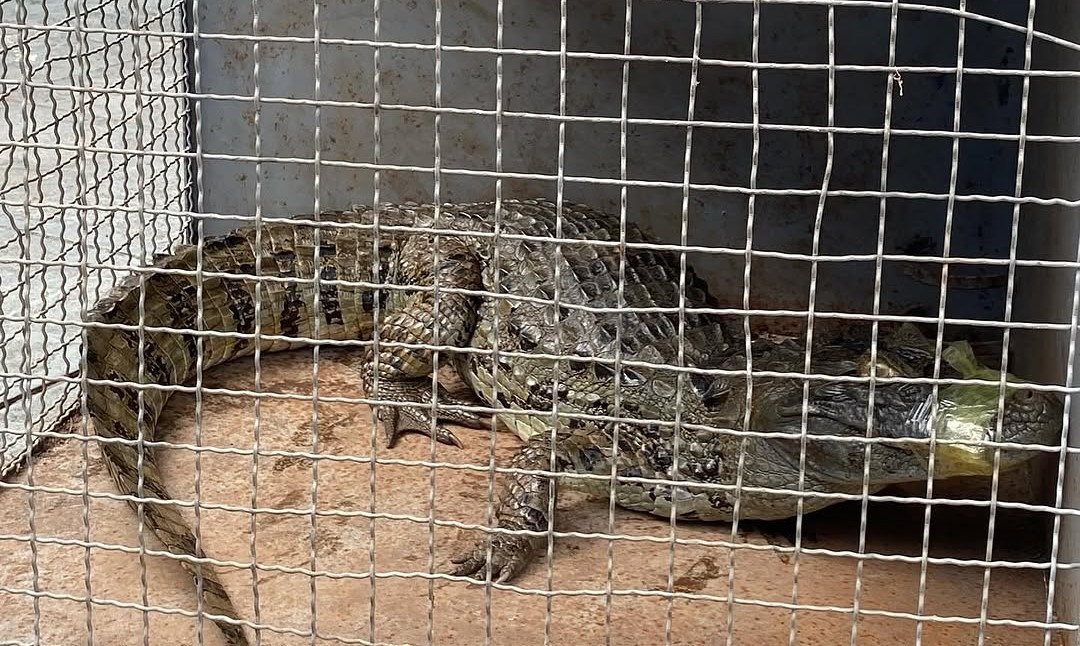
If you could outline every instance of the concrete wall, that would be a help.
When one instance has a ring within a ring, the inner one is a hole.
[[[1024,207],[1026,238],[1021,248],[1022,257],[1077,262],[1080,231],[1076,208],[1061,205]],[[1078,149],[1075,143],[1035,143],[1028,151],[1030,168],[1025,187],[1026,194],[1080,200]],[[1043,135],[1076,136],[1080,126],[1075,107],[1080,99],[1076,76],[1064,79],[1045,78],[1032,80],[1030,133]],[[1066,269],[1051,270],[1031,268],[1027,270],[1029,283],[1035,287],[1018,294],[1017,308],[1033,320],[1069,322],[1076,306],[1076,272]],[[1018,335],[1018,341],[1030,349],[1017,363],[1034,379],[1055,383],[1065,383],[1067,357],[1077,332],[1039,333]],[[1036,29],[1076,42],[1080,41],[1080,17],[1067,0],[1040,3],[1036,15]],[[1055,610],[1058,620],[1075,625],[1080,623],[1080,575],[1075,568],[1055,572]],[[1080,70],[1080,54],[1058,45],[1037,42],[1034,48],[1036,69]],[[1080,563],[1080,521],[1073,515],[1061,517],[1058,562],[1065,564]],[[1069,509],[1080,509],[1080,464],[1075,455],[1070,455],[1064,472],[1062,504]],[[1047,459],[1043,480],[1050,501],[1057,495],[1058,458]],[[1074,448],[1080,446],[1078,401],[1072,400],[1068,445]],[[1073,632],[1069,644],[1080,645],[1080,634]]]
[[[760,72],[760,122],[809,126],[806,131],[761,130],[757,181],[759,188],[817,190],[826,168],[827,74],[824,70],[771,70]],[[610,119],[605,123],[571,123],[566,126],[565,176],[619,180],[619,127],[622,62],[576,58],[567,65],[566,113]],[[314,107],[265,102],[272,97],[312,98],[314,50],[311,43],[261,44],[261,144],[264,157],[314,158]],[[628,214],[671,243],[678,241],[685,129],[676,125],[630,125],[627,142],[629,179],[676,183],[675,188],[631,188]],[[455,174],[457,170],[495,171],[495,120],[491,114],[444,114],[441,123],[441,201],[491,199],[495,179]],[[822,7],[765,5],[761,14],[760,61],[827,63],[826,12]],[[691,177],[694,185],[749,187],[753,133],[747,127],[699,127],[694,132]],[[943,194],[948,190],[952,143],[947,137],[892,136],[888,189]],[[650,61],[631,64],[628,105],[631,118],[685,120],[691,66]],[[758,197],[753,235],[755,249],[809,254],[817,195]],[[693,52],[694,4],[652,1],[635,3],[632,53],[687,57]],[[558,115],[559,59],[553,56],[509,55],[504,58],[504,110]],[[748,200],[744,194],[723,189],[691,191],[689,229],[692,244],[744,248]],[[894,88],[893,129],[951,130],[953,107],[952,74],[904,74],[902,98]],[[558,169],[558,124],[553,118],[504,117],[503,170],[556,177]],[[880,201],[874,196],[829,198],[822,230],[822,254],[874,253]],[[322,100],[371,103],[374,98],[374,49],[368,45],[323,45],[320,53]],[[380,103],[434,106],[434,53],[430,50],[383,48],[380,63]],[[496,108],[495,55],[486,53],[443,52],[442,106],[491,111]],[[745,67],[702,66],[694,116],[699,120],[744,124],[752,123],[751,74]],[[965,82],[964,130],[1015,133],[1019,117],[1020,85],[1016,78],[980,75]],[[433,112],[382,109],[380,163],[432,168],[435,140]],[[956,17],[905,12],[898,28],[897,65],[951,65],[956,57]],[[959,192],[994,195],[1013,193],[1015,143],[966,139],[960,148]],[[886,10],[837,9],[836,60],[842,64],[887,65],[890,15]],[[321,161],[373,163],[373,109],[331,106],[321,108]],[[912,248],[939,251],[946,206],[941,200],[889,199],[885,252]],[[1008,252],[1010,204],[957,203],[953,253],[1002,257]],[[254,88],[251,42],[201,39],[201,92],[251,96]],[[568,50],[621,54],[623,50],[623,2],[569,3]],[[251,101],[206,100],[202,102],[204,152],[248,156],[254,153],[253,107]],[[836,126],[882,129],[887,71],[837,72]],[[701,57],[747,61],[751,58],[751,6],[743,4],[704,4]],[[876,192],[880,187],[881,133],[837,135],[830,189]],[[247,214],[254,212],[255,167],[249,162],[207,160],[203,185],[205,211]],[[754,306],[802,308],[809,292],[807,262],[755,258],[751,297]],[[504,47],[559,52],[559,6],[513,0],[506,2]],[[263,163],[263,213],[277,215],[311,211],[314,201],[312,164]],[[873,294],[873,262],[850,262],[822,267],[818,303],[820,308],[870,312]],[[496,46],[495,2],[443,2],[443,45]],[[1023,35],[973,22],[968,33],[968,66],[1016,68],[1023,65]],[[383,2],[380,40],[434,44],[434,10],[425,3]],[[320,205],[329,208],[373,200],[373,170],[324,165],[320,173]],[[373,39],[371,2],[325,2],[321,11],[321,38]],[[278,0],[260,2],[260,35],[312,37],[311,6]],[[895,263],[887,263],[882,290],[885,312],[937,304],[937,289],[909,279]],[[387,171],[380,173],[380,200],[433,199],[433,172]],[[200,32],[252,34],[252,16],[248,5],[201,3]],[[719,293],[737,302],[743,294],[743,257],[711,255],[691,259],[708,273]],[[950,293],[949,313],[1001,319],[1003,291]],[[618,210],[618,185],[566,181],[566,197]],[[506,179],[503,196],[555,195],[554,180]],[[1000,17],[1022,22],[1022,6]]]

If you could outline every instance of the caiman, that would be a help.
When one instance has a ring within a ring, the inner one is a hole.
[[[936,407],[930,384],[876,382],[872,428],[868,423],[870,389],[867,383],[811,381],[807,402],[805,470],[800,479],[803,418],[803,380],[731,374],[747,368],[740,318],[715,314],[719,304],[691,267],[680,273],[680,258],[629,223],[621,241],[619,219],[586,206],[539,199],[496,203],[384,206],[310,215],[297,222],[263,224],[205,240],[201,247],[183,246],[155,261],[150,272],[128,278],[92,309],[87,337],[88,408],[109,470],[122,493],[144,502],[145,522],[173,554],[200,557],[190,526],[176,507],[152,502],[170,499],[152,452],[146,449],[170,390],[143,388],[140,414],[137,384],[180,385],[195,377],[200,344],[193,329],[222,333],[201,336],[202,370],[250,354],[300,347],[311,337],[379,341],[357,354],[358,378],[371,397],[386,401],[377,412],[388,443],[407,430],[435,436],[441,443],[457,443],[445,421],[481,428],[491,421],[468,406],[482,404],[525,441],[510,467],[561,472],[558,478],[519,472],[507,477],[496,511],[500,530],[547,531],[549,489],[574,474],[609,475],[615,462],[617,502],[626,508],[686,519],[729,521],[737,508],[741,519],[776,519],[795,515],[801,485],[806,513],[838,501],[813,493],[860,493],[864,487],[864,441],[867,436],[908,442],[875,445],[871,451],[868,484],[872,492],[890,483],[926,480],[929,435],[962,428],[964,439],[997,439],[1023,445],[1058,445],[1063,410],[1056,396],[1012,383],[999,416],[997,387],[959,392],[967,386],[943,386]],[[497,533],[470,551],[454,559],[453,573],[507,581],[527,565],[539,539],[535,534]],[[202,567],[203,612],[211,613],[231,644],[247,644],[236,610],[215,572]],[[803,349],[798,343],[755,340],[750,368],[802,372]],[[438,420],[431,420],[433,354],[416,344],[436,344],[476,398],[438,392]],[[825,347],[816,363],[825,373],[859,375],[869,372],[865,349]],[[935,474],[990,473],[990,461],[939,451]],[[1001,449],[1001,468],[1014,466],[1032,455],[1016,447]],[[888,376],[891,357],[903,363],[903,352],[885,352],[874,369]],[[202,277],[202,321],[197,314],[197,278]],[[608,491],[607,478],[584,483]],[[754,435],[739,436],[747,418]],[[180,561],[197,578],[199,566]],[[900,374],[924,372],[906,365]]]

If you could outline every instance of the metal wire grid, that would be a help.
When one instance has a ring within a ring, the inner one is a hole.
[[[186,101],[176,97],[144,97],[137,102],[132,94],[137,85],[164,92],[182,92],[186,81],[183,40],[109,33],[105,30],[123,28],[150,31],[183,29],[181,2],[162,2],[146,7],[108,2],[73,2],[18,3],[0,5],[0,33],[4,37],[0,63],[0,113],[5,130],[0,145],[0,202],[4,216],[0,223],[0,399],[3,430],[0,434],[0,473],[6,474],[20,463],[28,450],[26,429],[45,430],[77,407],[78,392],[71,384],[38,379],[43,375],[76,375],[80,361],[80,329],[59,321],[79,320],[81,308],[106,292],[119,274],[114,271],[86,271],[83,263],[143,263],[154,250],[166,249],[185,234],[185,219],[175,214],[186,207],[186,163],[183,158],[139,155],[135,147],[147,152],[178,152],[186,147]],[[110,210],[118,205],[136,208],[139,202],[175,213],[148,215],[142,223],[131,217],[114,217]]]
[[[1075,271],[1080,286],[1080,257],[1071,263],[1017,259],[1017,239],[1021,204],[1077,206],[1065,198],[1037,198],[1020,194],[1025,141],[1060,141],[1064,143],[1073,139],[1053,135],[1026,136],[1027,88],[1032,76],[1073,76],[1075,73],[1030,70],[1032,42],[1036,38],[1078,50],[1076,45],[1036,32],[1033,28],[1035,4],[1032,0],[1026,26],[997,25],[1026,32],[1024,110],[1017,135],[974,133],[960,130],[962,74],[1016,74],[1014,70],[964,68],[963,39],[968,20],[994,24],[996,22],[983,16],[968,12],[963,1],[958,10],[892,2],[829,3],[829,63],[821,68],[829,72],[829,124],[827,129],[830,156],[821,189],[800,191],[796,189],[762,189],[756,185],[760,132],[768,129],[800,130],[809,127],[760,123],[757,91],[759,70],[770,68],[813,69],[809,64],[762,63],[758,59],[760,14],[755,10],[752,61],[705,60],[698,56],[702,28],[702,7],[696,4],[695,52],[687,61],[673,56],[658,59],[666,62],[685,62],[693,67],[687,120],[630,119],[627,108],[630,63],[651,58],[630,54],[630,26],[635,4],[627,2],[623,56],[612,56],[623,63],[622,112],[616,121],[621,126],[621,167],[619,180],[572,176],[563,173],[566,124],[572,121],[603,122],[602,118],[566,115],[566,62],[571,58],[602,58],[601,55],[567,50],[565,1],[561,5],[561,48],[559,51],[513,50],[502,48],[503,4],[498,5],[499,44],[494,50],[441,45],[441,5],[436,3],[436,39],[434,45],[379,42],[379,2],[375,13],[375,43],[382,48],[431,48],[436,64],[435,104],[430,106],[380,104],[380,48],[374,49],[375,93],[371,103],[320,102],[316,73],[315,106],[379,107],[381,110],[407,110],[434,113],[436,125],[435,156],[431,168],[381,164],[379,146],[381,140],[378,112],[374,129],[375,157],[370,164],[315,158],[273,158],[271,161],[313,165],[317,184],[321,167],[339,165],[372,169],[376,174],[374,202],[380,202],[378,173],[385,170],[412,170],[434,174],[436,202],[443,174],[480,174],[494,178],[496,199],[503,199],[503,180],[524,178],[519,174],[502,171],[502,120],[509,116],[554,120],[560,125],[559,173],[555,176],[536,174],[528,178],[553,181],[559,198],[569,182],[613,183],[620,187],[623,221],[627,218],[627,189],[633,186],[675,186],[683,191],[682,231],[679,245],[650,245],[681,251],[740,255],[746,258],[742,307],[720,310],[722,313],[800,317],[808,323],[808,334],[813,335],[815,320],[826,318],[871,321],[875,342],[880,321],[929,322],[938,325],[936,377],[939,375],[944,324],[964,324],[1004,329],[1005,349],[1001,361],[1007,368],[1009,329],[1056,329],[1069,333],[1069,372],[1064,386],[1048,386],[1047,389],[1072,394],[1079,289],[1075,290],[1069,324],[1020,324],[1010,321],[1015,268],[1024,266],[1058,267]],[[179,5],[158,5],[156,10],[132,4],[125,19],[104,10],[104,3],[95,8],[66,6],[63,20],[53,20],[47,12],[37,23],[29,15],[25,2],[17,5],[13,18],[0,13],[4,34],[15,33],[17,46],[4,57],[4,86],[15,97],[21,96],[21,121],[11,108],[4,112],[9,132],[6,146],[7,168],[19,172],[19,156],[24,167],[34,158],[33,170],[14,184],[6,176],[4,202],[14,233],[4,250],[18,245],[20,254],[12,258],[0,257],[0,266],[16,266],[20,275],[19,314],[1,313],[16,332],[5,332],[12,339],[21,331],[23,339],[29,338],[31,325],[53,325],[61,336],[61,348],[76,347],[80,327],[68,298],[79,286],[61,287],[62,298],[45,301],[45,286],[63,282],[75,268],[97,285],[84,296],[89,300],[111,284],[114,272],[137,271],[150,250],[166,248],[182,236],[183,217],[187,214],[186,160],[193,158],[196,163],[196,181],[201,180],[201,160],[216,157],[203,151],[196,102],[194,152],[184,150],[184,99],[228,99],[252,102],[255,107],[255,157],[217,155],[262,163],[258,106],[273,102],[308,102],[260,95],[260,44],[265,42],[313,42],[326,44],[332,41],[319,37],[319,5],[314,3],[315,34],[312,38],[251,37],[255,60],[255,92],[253,96],[224,96],[200,92],[199,66],[196,64],[192,87],[185,90],[182,63],[183,39],[188,36]],[[1054,582],[1062,569],[1074,567],[1071,563],[1057,563],[1060,520],[1077,512],[1061,508],[1063,473],[1067,453],[1076,453],[1063,446],[1053,451],[1058,455],[1057,499],[1054,506],[998,501],[998,478],[995,474],[990,501],[935,499],[929,482],[925,499],[870,494],[865,487],[862,495],[833,494],[833,498],[862,501],[860,544],[857,551],[830,550],[802,545],[802,516],[799,515],[794,548],[753,545],[737,541],[738,522],[732,525],[729,538],[714,541],[688,541],[675,536],[675,518],[670,519],[670,532],[649,537],[617,535],[614,516],[614,493],[609,500],[607,533],[548,532],[546,589],[526,589],[515,585],[492,585],[485,591],[485,628],[489,644],[492,639],[492,589],[506,589],[547,598],[544,637],[550,639],[552,601],[556,596],[592,595],[605,597],[606,629],[609,642],[618,634],[610,620],[612,600],[619,596],[664,599],[667,604],[666,643],[678,643],[671,624],[671,606],[677,598],[727,604],[727,638],[732,643],[738,605],[776,607],[790,610],[789,643],[796,643],[797,611],[833,612],[852,616],[850,643],[858,643],[859,617],[893,617],[916,622],[920,636],[924,623],[966,623],[979,625],[979,641],[983,643],[985,627],[993,625],[1045,628],[1044,643],[1050,644],[1052,630],[1076,631],[1078,626],[1053,621]],[[242,567],[257,573],[302,572],[311,575],[311,624],[305,629],[272,625],[260,621],[258,587],[254,586],[255,616],[244,624],[294,636],[318,635],[341,643],[372,643],[376,641],[375,592],[369,597],[369,634],[365,640],[342,635],[327,635],[317,628],[316,577],[375,579],[389,577],[421,577],[430,581],[427,613],[429,642],[434,634],[434,604],[430,584],[443,577],[433,573],[433,534],[429,534],[427,571],[387,572],[374,570],[374,524],[370,525],[370,567],[367,572],[325,571],[318,568],[314,532],[316,517],[405,519],[432,526],[478,529],[480,526],[432,517],[412,517],[377,510],[373,501],[367,511],[321,510],[313,512],[318,494],[318,477],[311,478],[312,507],[304,509],[270,508],[260,504],[256,495],[261,457],[290,456],[312,459],[316,469],[320,461],[348,461],[369,465],[373,495],[376,464],[401,464],[405,462],[385,457],[342,456],[321,452],[315,430],[319,422],[317,402],[390,403],[366,398],[327,397],[318,393],[318,346],[361,346],[363,343],[305,339],[315,347],[312,396],[267,392],[261,384],[260,354],[255,357],[255,388],[252,390],[203,387],[201,371],[193,386],[169,388],[176,391],[196,394],[196,439],[194,443],[152,442],[150,445],[193,450],[198,457],[202,452],[252,455],[252,486],[249,508],[199,501],[199,483],[202,476],[196,460],[196,500],[181,500],[178,504],[195,509],[196,522],[199,508],[232,510],[251,514],[250,563],[237,563],[212,559],[204,560],[220,566]],[[815,310],[817,272],[820,263],[874,260],[876,293],[879,294],[884,261],[943,262],[943,281],[952,264],[998,265],[1009,268],[1009,294],[1004,322],[945,318],[945,290],[940,290],[939,314],[933,317],[889,316],[881,313],[877,298],[872,316]],[[496,107],[494,111],[463,111],[491,116],[496,124],[497,140],[495,169],[479,171],[443,167],[439,150],[438,123],[442,114],[460,113],[462,110],[441,105],[440,53],[460,48],[497,54]],[[865,561],[903,561],[921,566],[918,610],[914,613],[860,607],[862,576],[857,576],[851,607],[824,607],[799,602],[798,575],[801,555],[827,555],[855,559],[860,569]],[[890,191],[885,170],[888,168],[889,142],[893,136],[949,136],[954,143],[949,191],[945,194]],[[754,154],[749,187],[695,185],[689,181],[693,131],[700,128],[750,128],[754,136]],[[895,68],[896,26],[900,8],[947,12],[959,17],[960,47],[956,66]],[[899,92],[904,73],[942,71],[956,74],[953,131],[938,132],[892,129],[890,114],[892,98]],[[946,242],[942,257],[913,256],[884,253],[884,224],[887,198],[944,200],[948,205]],[[759,195],[810,195],[818,198],[811,254],[794,254],[753,249],[755,202]],[[1008,259],[950,258],[949,246],[953,207],[959,201],[1005,202],[1013,205],[1011,246]],[[511,113],[502,108],[502,54],[517,54],[560,57],[560,114]],[[1014,195],[966,195],[957,193],[958,144],[962,138],[1014,140],[1019,144],[1019,161]],[[890,64],[885,66],[837,65],[835,62],[834,4],[872,6],[891,11]],[[687,244],[689,197],[693,190],[728,191],[747,195],[749,213],[745,248],[696,247]],[[626,133],[631,123],[654,123],[686,129],[686,150],[682,183],[645,182],[628,178]],[[754,80],[754,119],[751,123],[717,123],[695,117],[696,71],[707,64],[750,68]],[[818,253],[825,204],[831,197],[865,197],[879,200],[877,253],[824,256]],[[984,560],[931,557],[929,554],[929,517],[933,507],[986,506],[991,510],[991,531]],[[866,550],[866,514],[869,501],[905,501],[926,504],[922,552],[918,557],[874,553]],[[764,257],[811,261],[810,304],[807,310],[773,310],[750,307],[749,276],[753,260]],[[999,561],[991,558],[995,509],[1025,509],[1054,515],[1052,556],[1044,562]],[[1030,568],[1048,572],[1049,591],[1044,622],[989,618],[987,609],[990,572],[1002,568]],[[886,112],[882,128],[839,128],[834,123],[835,71],[844,69],[886,72]],[[881,134],[884,141],[880,189],[875,191],[836,190],[829,187],[835,133]],[[602,589],[552,590],[552,539],[571,536],[609,541],[607,580]],[[243,395],[255,398],[255,435],[250,449],[204,446],[200,440],[201,398],[205,394]],[[940,617],[924,605],[927,568],[939,563],[984,569],[979,617]],[[795,576],[789,604],[736,595],[735,574],[739,550],[767,550],[791,553]],[[306,568],[261,562],[255,550],[255,513],[311,516],[310,559]],[[259,448],[260,402],[264,398],[312,401],[312,444],[309,451],[269,451]],[[726,596],[673,592],[675,545],[696,544],[730,549],[728,592]],[[617,539],[670,545],[667,590],[618,589],[614,584],[613,544]],[[17,369],[11,369],[4,354],[4,381],[28,392],[32,380],[72,387],[80,382],[73,376],[66,376],[79,363],[77,358],[54,366],[34,357],[24,340]],[[65,538],[32,535],[27,537],[5,537],[34,543],[70,544],[142,555],[162,553],[146,547],[142,540],[138,548]],[[144,571],[142,604],[91,597],[87,588],[87,608],[99,604],[194,616],[191,612],[148,604]],[[68,243],[64,253],[46,247],[48,222],[55,222],[61,231],[51,239],[65,240],[65,223],[77,212],[79,238]],[[436,462],[435,456],[419,464],[435,469],[472,469],[488,473],[488,500],[494,498],[494,473],[510,471],[495,468],[494,459],[487,466]],[[63,493],[86,498],[127,499],[113,494],[49,486],[47,484],[5,485],[5,488]],[[136,59],[136,67],[121,78],[109,79],[106,64],[81,66],[71,61],[94,61],[91,54],[124,61],[115,65],[122,69]],[[115,215],[139,215],[139,228],[132,230],[131,217],[121,218],[128,228],[117,231],[113,218],[94,218],[99,209]],[[39,127],[34,119],[42,95],[52,105],[46,126]],[[27,437],[29,421],[4,422],[16,437]],[[202,240],[201,222],[236,215],[204,213],[197,203],[195,210],[202,214],[198,239]],[[74,168],[80,182],[74,191],[58,180],[69,176]],[[616,376],[622,366],[644,365],[616,355],[613,361]],[[100,114],[93,109],[100,104],[105,124],[97,131],[93,121],[84,117]],[[39,307],[29,286],[39,276],[42,288]],[[35,43],[46,51],[41,63],[25,54],[34,51]],[[21,590],[20,593],[64,599],[45,590]],[[263,225],[276,219],[263,216],[259,205],[252,220]],[[62,54],[58,42],[63,39],[78,56]],[[200,34],[200,38],[247,38],[229,34]],[[130,107],[159,105],[164,115]],[[872,379],[871,383],[888,381],[926,382],[919,379]],[[35,257],[30,241],[35,234],[41,258]],[[256,205],[261,190],[261,174],[256,173]],[[49,180],[56,183],[57,196],[46,193]],[[164,222],[165,234],[146,230]],[[140,239],[139,250],[126,246],[130,239]],[[258,2],[254,3],[255,33],[258,33]],[[676,420],[658,420],[662,424],[690,426]],[[552,416],[571,417],[566,411],[550,410]],[[877,439],[862,440],[868,453]],[[202,339],[219,333],[200,331],[197,338]],[[196,270],[196,277],[207,278],[211,272]],[[752,364],[745,369],[755,374],[783,374],[754,371]],[[379,447],[373,435],[372,456]],[[98,255],[93,261],[88,260],[92,248]],[[11,209],[22,208],[23,220]],[[429,487],[428,500],[433,501],[434,489]],[[150,154],[136,154],[150,145]],[[60,77],[64,64],[69,78]],[[74,262],[68,253],[81,253]],[[319,47],[314,48],[318,70]],[[500,298],[497,294],[482,292],[487,297]],[[161,69],[153,68],[154,61],[161,61]],[[148,640],[145,617],[143,639]],[[749,318],[744,319],[749,340]],[[619,420],[619,415],[597,419]],[[271,277],[254,276],[258,280],[273,280]],[[314,135],[318,141],[322,135],[317,129]],[[158,41],[159,51],[149,44]],[[809,355],[804,366],[809,373]],[[138,140],[138,147],[132,146],[132,139]]]

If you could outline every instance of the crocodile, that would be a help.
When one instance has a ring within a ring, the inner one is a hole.
[[[310,345],[311,339],[371,342],[351,359],[368,396],[378,400],[376,414],[387,445],[413,431],[447,444],[461,444],[445,423],[488,429],[492,416],[523,439],[497,505],[498,531],[452,560],[451,574],[507,581],[526,567],[549,524],[548,499],[554,484],[608,489],[614,465],[616,502],[630,509],[697,520],[774,519],[798,514],[798,491],[854,494],[864,490],[864,445],[842,439],[871,435],[912,443],[874,446],[868,471],[868,489],[927,477],[927,437],[959,417],[933,404],[932,385],[876,382],[872,430],[868,418],[870,390],[866,383],[813,382],[807,391],[807,435],[841,436],[828,442],[802,441],[803,380],[747,375],[747,368],[802,372],[804,351],[798,343],[745,339],[741,317],[719,314],[720,304],[685,260],[630,223],[585,205],[536,199],[464,204],[359,206],[251,226],[158,256],[149,268],[125,279],[89,312],[86,340],[87,406],[109,472],[146,524],[201,585],[201,607],[233,644],[248,644],[237,610],[215,570],[187,557],[204,558],[188,523],[170,498],[148,442],[172,389],[151,387],[184,384],[202,370],[242,356]],[[1056,396],[1010,383],[1001,416],[995,408],[973,423],[984,435],[1022,444],[1056,444],[1063,420]],[[827,373],[857,376],[902,364],[901,374],[924,371],[925,360],[909,366],[900,352],[866,362],[866,347],[826,346],[814,365]],[[460,396],[432,384],[435,345],[472,393]],[[802,497],[804,513],[840,501],[832,497]],[[1030,457],[1016,448],[1001,450],[1003,469]],[[965,471],[979,470],[984,462],[969,460]],[[937,475],[950,473],[948,464],[938,464]],[[572,475],[598,476],[576,484]]]

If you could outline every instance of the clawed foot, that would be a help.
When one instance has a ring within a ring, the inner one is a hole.
[[[471,551],[450,560],[457,566],[449,573],[455,576],[465,576],[484,581],[490,568],[493,582],[505,583],[521,572],[528,563],[534,550],[534,538],[527,536],[504,534],[498,534],[491,537],[491,558],[490,565],[487,559],[487,541],[481,541]]]
[[[443,427],[440,423],[451,422],[464,426],[479,429],[489,427],[492,418],[466,411],[438,409],[433,429],[430,405],[426,404],[406,406],[379,406],[377,415],[384,434],[386,445],[392,448],[403,433],[413,432],[434,438],[437,442],[462,449],[463,445],[453,432]],[[432,389],[430,379],[412,381],[384,383],[381,388],[384,392],[383,397],[393,400],[416,402],[427,402],[431,400]],[[483,403],[478,400],[451,394],[440,385],[438,395],[438,404],[475,406]]]

